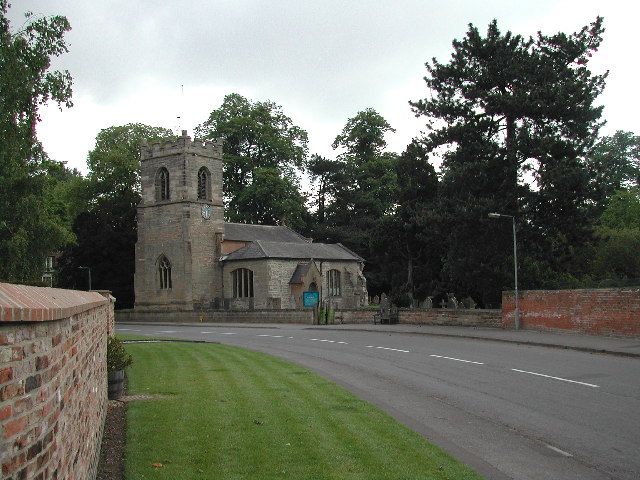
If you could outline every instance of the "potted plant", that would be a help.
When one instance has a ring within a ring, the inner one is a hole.
[[[108,384],[108,399],[113,400],[117,399],[122,395],[124,387],[124,369],[132,363],[132,356],[125,351],[124,346],[120,340],[115,337],[109,337],[107,343],[107,362]]]

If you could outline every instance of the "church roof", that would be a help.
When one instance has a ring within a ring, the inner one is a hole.
[[[236,223],[225,223],[225,240],[229,240],[249,242],[255,241],[274,242],[301,243],[309,243],[312,241],[285,226],[278,226],[260,225]]]
[[[246,223],[224,223],[224,240],[235,240],[241,242],[251,242],[255,241],[272,242],[310,243],[311,239],[305,237],[287,227],[279,225],[254,225]]]
[[[257,259],[269,258],[290,259],[342,260],[363,262],[362,258],[341,244],[330,244],[299,242],[295,243],[289,242],[276,242],[256,240],[222,258],[223,261]]]

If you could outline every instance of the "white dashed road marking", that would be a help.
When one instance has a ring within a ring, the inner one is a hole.
[[[573,455],[569,453],[551,445],[545,443],[546,447],[566,457],[573,457]]]
[[[177,333],[177,331],[173,330],[168,330],[164,331],[158,331],[155,333]]]
[[[319,339],[313,338],[308,340],[313,341],[330,343],[344,344],[348,344],[347,342],[331,340],[327,339]],[[294,337],[289,337],[292,338]]]
[[[129,331],[138,332],[142,330],[138,329],[124,328],[123,328],[117,328],[117,331]]]
[[[366,348],[373,348],[386,350],[393,351],[401,352],[406,353],[410,353],[410,351],[408,350],[399,349],[386,347],[377,346],[367,345]]]
[[[484,363],[480,362],[473,361],[456,358],[452,357],[437,355],[431,354],[430,357],[433,357],[438,358],[451,360],[465,363],[469,363],[473,364],[484,365]]]
[[[572,380],[548,375],[534,372],[527,371],[516,369],[511,369],[512,371],[529,374],[542,377],[553,379],[570,383],[578,384],[594,388],[599,388],[598,385]]]
[[[263,337],[279,338],[283,338],[283,336],[281,335],[274,335],[264,334],[260,334],[256,336]]]
[[[224,332],[220,333],[220,335],[236,335],[236,333],[234,332]]]

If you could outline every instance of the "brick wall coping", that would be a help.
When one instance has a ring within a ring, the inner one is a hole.
[[[0,283],[0,322],[32,322],[56,320],[76,315],[98,306],[108,304],[109,299],[99,292],[93,291],[82,291],[43,287],[39,287]]]
[[[562,289],[537,290],[535,289],[519,290],[519,295],[527,293],[534,294],[548,294],[572,292],[624,292],[631,291],[635,292],[640,291],[640,285],[636,286],[618,287],[590,288]],[[502,292],[502,296],[515,296],[515,291],[511,290],[506,290]]]

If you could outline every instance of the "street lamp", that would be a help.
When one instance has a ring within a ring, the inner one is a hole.
[[[496,213],[489,213],[487,217],[495,219],[504,218],[509,218],[512,220],[513,238],[514,271],[515,297],[515,330],[520,330],[520,323],[518,291],[518,274],[516,233],[515,216]]]
[[[78,269],[85,270],[85,268],[88,272],[88,277],[89,289],[87,290],[91,291],[92,287],[91,276],[91,271],[90,267],[84,266],[79,266]]]

